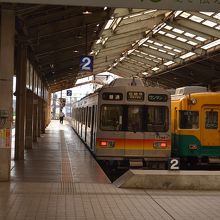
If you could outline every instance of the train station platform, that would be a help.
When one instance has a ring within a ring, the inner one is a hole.
[[[46,129],[46,133],[39,138],[33,149],[26,151],[24,161],[15,162],[11,171],[11,182],[0,182],[0,220],[73,220],[77,219],[82,220],[119,220],[124,219],[128,220],[155,219],[220,219],[220,212],[219,208],[220,200],[220,191],[159,190],[139,189],[126,189],[118,188],[110,182],[92,156],[81,142],[68,124],[60,125],[58,121],[52,121],[48,128]]]

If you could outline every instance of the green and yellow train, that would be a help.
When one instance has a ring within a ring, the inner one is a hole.
[[[177,89],[175,95],[171,95],[171,122],[172,144],[172,157],[179,157],[182,161],[190,164],[211,163],[220,163],[220,92],[207,92],[205,87],[192,86],[190,87],[184,87]]]

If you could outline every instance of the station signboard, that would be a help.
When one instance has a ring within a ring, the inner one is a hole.
[[[67,90],[66,93],[67,91],[66,95],[68,96],[72,96],[72,90]]]
[[[84,55],[80,57],[80,71],[88,71],[92,72],[93,70],[93,56],[90,56]]]

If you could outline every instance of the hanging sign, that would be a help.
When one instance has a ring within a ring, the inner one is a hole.
[[[69,96],[72,96],[72,90],[67,90],[66,92],[68,93],[65,95]]]
[[[93,70],[93,56],[89,56],[85,55],[86,56],[81,56],[80,59],[80,71],[88,71],[92,72]]]

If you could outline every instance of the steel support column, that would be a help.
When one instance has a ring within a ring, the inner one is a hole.
[[[27,59],[27,48],[24,44],[20,43],[19,42],[17,49],[17,60],[16,65],[17,63],[16,70],[17,81],[16,86],[16,123],[15,150],[15,159],[18,160],[23,160],[24,158],[25,139],[26,123],[26,78],[27,72],[26,74],[27,68],[26,69]]]
[[[32,149],[33,143],[33,107],[34,109],[33,100],[34,95],[33,92],[31,90],[27,90],[26,97],[27,101],[26,99],[26,129],[25,144],[25,148],[28,149]]]

